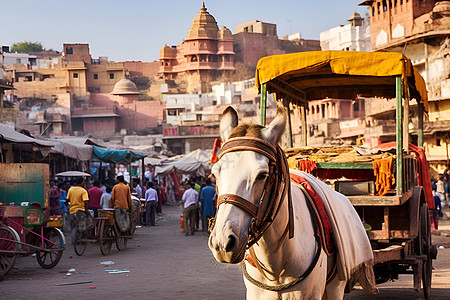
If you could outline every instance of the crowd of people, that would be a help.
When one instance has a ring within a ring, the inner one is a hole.
[[[142,187],[138,178],[133,178],[131,190],[123,175],[119,175],[115,180],[106,180],[102,182],[97,180],[91,182],[87,181],[82,177],[78,177],[71,181],[64,181],[61,179],[50,181],[49,198],[49,209],[50,215],[60,215],[64,216],[63,231],[71,231],[73,243],[78,222],[84,223],[84,220],[80,221],[80,219],[89,218],[85,212],[91,211],[93,218],[98,217],[100,209],[113,209],[117,224],[121,231],[125,231],[130,225],[129,217],[127,217],[133,209],[133,201],[137,202],[137,223],[142,223],[143,225],[152,226],[156,225],[155,220],[155,215],[163,213],[160,199],[164,199],[164,190],[158,186],[158,182],[147,181]],[[146,205],[141,209],[141,199],[146,199]]]
[[[156,217],[162,215],[162,204],[181,205],[183,210],[184,230],[186,236],[194,235],[196,230],[200,230],[200,222],[202,231],[208,232],[210,219],[215,217],[216,209],[216,191],[214,185],[209,178],[205,179],[200,176],[188,176],[178,189],[173,185],[167,190],[160,186],[157,180],[146,180],[142,182],[137,178],[132,179],[131,190],[123,175],[119,175],[115,180],[109,180],[102,181],[94,180],[93,182],[87,181],[82,177],[78,177],[71,181],[64,181],[60,179],[56,181],[51,180],[49,193],[50,207],[50,215],[64,215],[63,231],[71,231],[73,243],[80,218],[86,218],[86,212],[90,212],[93,218],[98,217],[100,209],[114,209],[115,216],[129,214],[133,206],[133,201],[138,201],[138,224],[145,226],[157,226]],[[119,228],[126,228],[126,217],[116,219]],[[164,178],[164,186],[168,183]],[[174,198],[168,202],[168,197]]]
[[[209,178],[204,181],[202,177],[198,176],[194,178],[190,177],[181,185],[182,193],[183,223],[184,221],[183,227],[186,236],[194,235],[195,231],[199,229],[199,224],[201,219],[203,233],[204,232],[209,232],[209,225],[210,219],[215,217],[216,209],[216,191],[211,180]]]

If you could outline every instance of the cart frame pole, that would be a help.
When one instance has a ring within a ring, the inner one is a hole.
[[[264,82],[261,86],[261,97],[260,101],[261,117],[261,125],[264,126],[266,125],[266,106],[267,96],[266,85]]]
[[[423,148],[423,121],[424,109],[424,105],[422,101],[421,100],[418,104],[418,147]]]
[[[402,195],[403,191],[403,133],[402,135],[403,130],[402,105],[402,85],[401,76],[397,76],[396,79],[396,139],[396,152],[397,156],[396,163],[396,189],[397,195]]]

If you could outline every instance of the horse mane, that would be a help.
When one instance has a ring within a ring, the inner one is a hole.
[[[262,135],[261,131],[264,127],[260,125],[256,124],[245,123],[239,125],[233,129],[231,134],[229,138],[240,137],[251,137],[258,138],[262,139]]]

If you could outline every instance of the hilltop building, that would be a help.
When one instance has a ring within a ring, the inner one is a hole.
[[[320,44],[318,40],[308,40],[302,39],[300,33],[289,36],[284,36],[282,40],[278,38],[276,24],[267,23],[256,20],[253,21],[242,24],[236,26],[236,34],[233,35],[233,46],[236,53],[235,58],[235,62],[240,62],[254,70],[259,59],[266,56],[299,52],[310,51],[320,51]]]

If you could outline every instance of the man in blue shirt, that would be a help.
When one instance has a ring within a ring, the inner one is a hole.
[[[153,182],[149,182],[148,184],[148,188],[145,194],[146,204],[146,222],[145,226],[155,226],[156,204],[157,206],[158,200],[158,196],[157,192],[154,188]]]
[[[206,182],[206,186],[202,188],[200,197],[202,206],[202,228],[204,232],[208,231],[209,218],[210,219],[214,217],[216,212],[215,203],[216,193],[214,187],[212,187],[211,180],[207,178]]]

